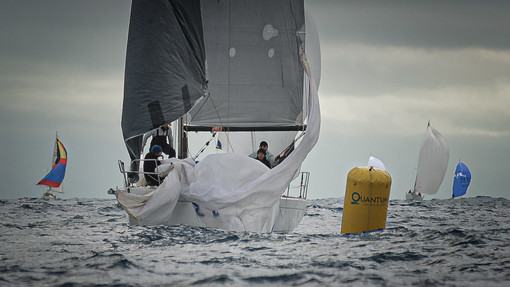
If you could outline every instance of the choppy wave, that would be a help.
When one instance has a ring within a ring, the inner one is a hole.
[[[220,286],[286,285],[327,286],[338,285],[365,286],[435,285],[448,286],[510,286],[510,201],[500,198],[478,197],[453,200],[431,200],[420,202],[397,200],[390,201],[386,229],[350,235],[340,235],[343,199],[310,200],[304,220],[292,234],[265,234],[232,232],[216,229],[185,226],[154,226],[148,227],[128,226],[125,213],[114,200],[94,199],[47,200],[31,198],[0,201],[1,224],[0,286]]]

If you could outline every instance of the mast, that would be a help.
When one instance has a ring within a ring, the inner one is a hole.
[[[184,128],[182,117],[177,120],[177,156],[179,159],[183,159],[187,158],[187,153],[188,147],[187,136],[185,131]]]
[[[59,153],[58,148],[59,150],[58,143],[59,139],[58,138],[58,129],[56,132],[56,137],[54,147],[54,151],[52,159],[52,164],[51,162],[50,168],[54,168],[53,167],[56,163],[56,161],[59,155]],[[48,187],[48,191],[63,193],[63,182],[57,187]]]

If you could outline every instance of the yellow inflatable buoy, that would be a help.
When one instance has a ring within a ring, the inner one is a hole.
[[[366,166],[360,166],[352,169],[348,174],[345,195],[341,229],[341,233],[356,233],[385,228],[391,183],[391,176],[384,170],[379,168]]]

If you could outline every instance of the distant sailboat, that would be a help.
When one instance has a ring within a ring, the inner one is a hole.
[[[455,174],[453,182],[453,187],[452,198],[455,198],[461,196],[465,194],[469,186],[471,179],[471,173],[467,166],[462,162],[460,160],[456,167]]]
[[[437,193],[445,175],[449,159],[449,150],[446,142],[442,135],[435,129],[431,126],[429,121],[426,132],[422,141],[418,162],[417,172],[414,189],[407,192],[406,199],[411,200],[423,200],[423,194],[427,194],[431,195]]]
[[[386,170],[384,163],[380,160],[379,159],[372,156],[370,156],[368,161],[367,165],[370,166],[376,167],[381,169]]]
[[[36,185],[44,185],[50,188],[43,194],[42,198],[48,198],[57,199],[53,192],[63,193],[63,185],[62,185],[65,174],[66,167],[67,163],[67,152],[62,142],[58,138],[57,134],[56,138],[52,160],[52,168],[50,172],[42,179]]]

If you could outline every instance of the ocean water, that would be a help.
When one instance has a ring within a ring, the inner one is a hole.
[[[128,225],[125,212],[119,207],[114,199],[84,199],[50,200],[31,198],[0,201],[1,209],[0,286],[275,286],[510,286],[510,201],[502,198],[477,197],[452,200],[427,200],[423,202],[390,201],[386,229],[354,235],[340,235],[343,199],[326,199],[310,200],[305,217],[296,230],[289,234],[265,234],[230,232],[222,230],[184,226],[161,226],[145,227]]]

